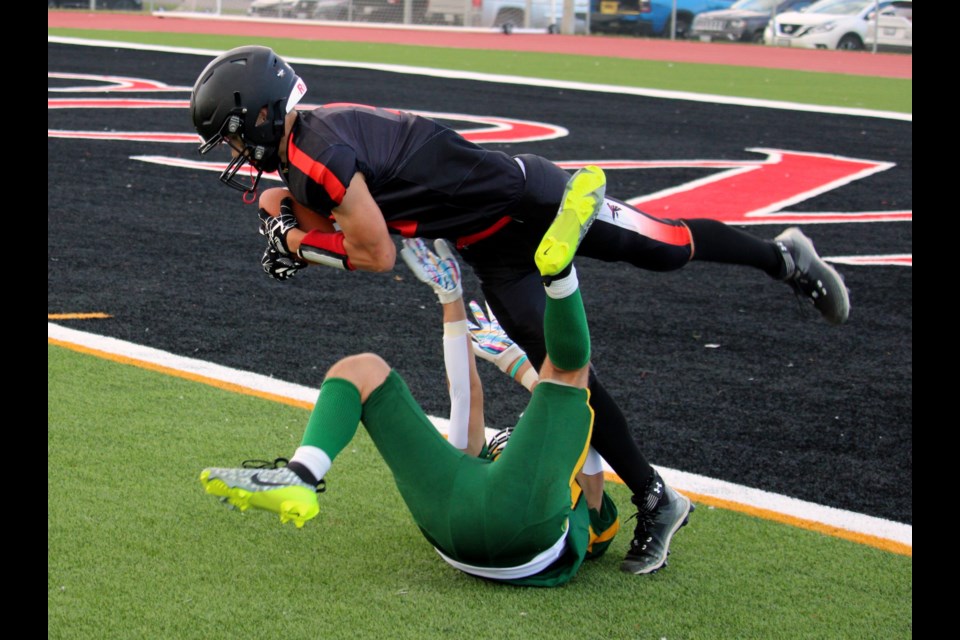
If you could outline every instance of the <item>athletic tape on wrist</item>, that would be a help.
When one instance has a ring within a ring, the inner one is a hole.
[[[529,391],[532,391],[534,386],[539,381],[539,375],[535,368],[531,366],[523,375],[520,381],[523,386]]]
[[[497,366],[503,373],[508,374],[509,372],[510,366],[516,359],[525,354],[524,352],[517,344],[513,343],[497,355],[495,356],[494,361]]]
[[[517,372],[523,364],[525,362],[529,359],[527,357],[525,354],[520,358],[519,358],[512,368],[509,374],[511,378],[515,378]]]
[[[445,322],[443,326],[444,328],[444,338],[454,338],[464,336],[468,333],[468,325],[466,320],[459,320],[461,321]]]

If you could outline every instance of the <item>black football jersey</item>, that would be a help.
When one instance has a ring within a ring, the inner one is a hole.
[[[408,237],[445,238],[456,240],[462,245],[487,236],[507,223],[524,190],[523,171],[513,158],[502,152],[489,150],[467,140],[454,130],[435,121],[406,112],[352,104],[330,104],[300,114],[292,130],[287,149],[287,164],[281,174],[296,200],[327,216],[340,204],[354,174],[361,172],[391,231]]]

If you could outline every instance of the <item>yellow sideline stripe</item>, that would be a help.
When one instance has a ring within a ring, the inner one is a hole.
[[[70,313],[52,314],[48,313],[48,320],[72,320],[95,319],[102,319],[111,318],[112,316],[108,314],[100,312],[95,312],[91,313]]]
[[[65,348],[119,363],[138,367],[204,384],[228,391],[257,397],[309,410],[313,409],[313,403],[305,402],[266,392],[259,391],[231,383],[225,382],[209,377],[182,371],[176,369],[83,346],[48,337],[48,343]]]
[[[742,504],[714,497],[677,489],[678,492],[682,493],[695,502],[742,513],[763,519],[775,521],[784,524],[821,533],[829,536],[843,539],[912,558],[912,547],[898,542],[866,534],[851,531],[840,528],[761,508]]]
[[[867,534],[863,534],[773,511],[688,491],[678,490],[695,502],[732,511],[743,513],[751,516],[821,533],[912,558],[912,547],[898,542]],[[48,343],[68,349],[123,364],[129,365],[204,384],[228,391],[257,397],[312,411],[313,403],[292,399],[287,397],[269,393],[160,365],[103,351],[48,337]],[[625,484],[616,473],[604,471],[605,480],[621,484]]]

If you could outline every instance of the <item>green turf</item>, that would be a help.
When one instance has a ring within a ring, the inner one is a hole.
[[[585,82],[798,102],[810,104],[912,113],[912,80],[880,78],[786,70],[756,69],[735,66],[632,60],[614,58],[522,52],[456,49],[402,45],[277,39],[187,34],[102,31],[48,28],[49,35],[223,50],[246,44],[259,44],[272,47],[282,55],[359,62],[375,62]],[[763,55],[763,47],[757,44],[757,56]]]
[[[654,576],[624,575],[617,567],[629,540],[629,523],[605,557],[587,564],[570,584],[560,589],[521,588],[489,583],[461,574],[444,563],[417,531],[374,447],[363,430],[338,458],[330,473],[319,516],[301,530],[281,525],[274,513],[231,511],[203,491],[197,477],[205,465],[234,465],[246,458],[291,455],[309,416],[306,410],[225,391],[48,345],[48,638],[79,640],[111,638],[410,638],[550,639],[901,638],[912,638],[912,559],[788,526],[701,505],[674,543],[669,567]],[[630,513],[627,489],[615,484],[610,490],[625,516]]]

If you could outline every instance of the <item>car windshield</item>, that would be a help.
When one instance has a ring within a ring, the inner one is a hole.
[[[869,5],[874,5],[874,0],[822,0],[806,8],[806,13],[817,13],[835,15],[856,15]]]
[[[776,6],[782,0],[737,0],[730,8],[750,11],[768,12]]]

